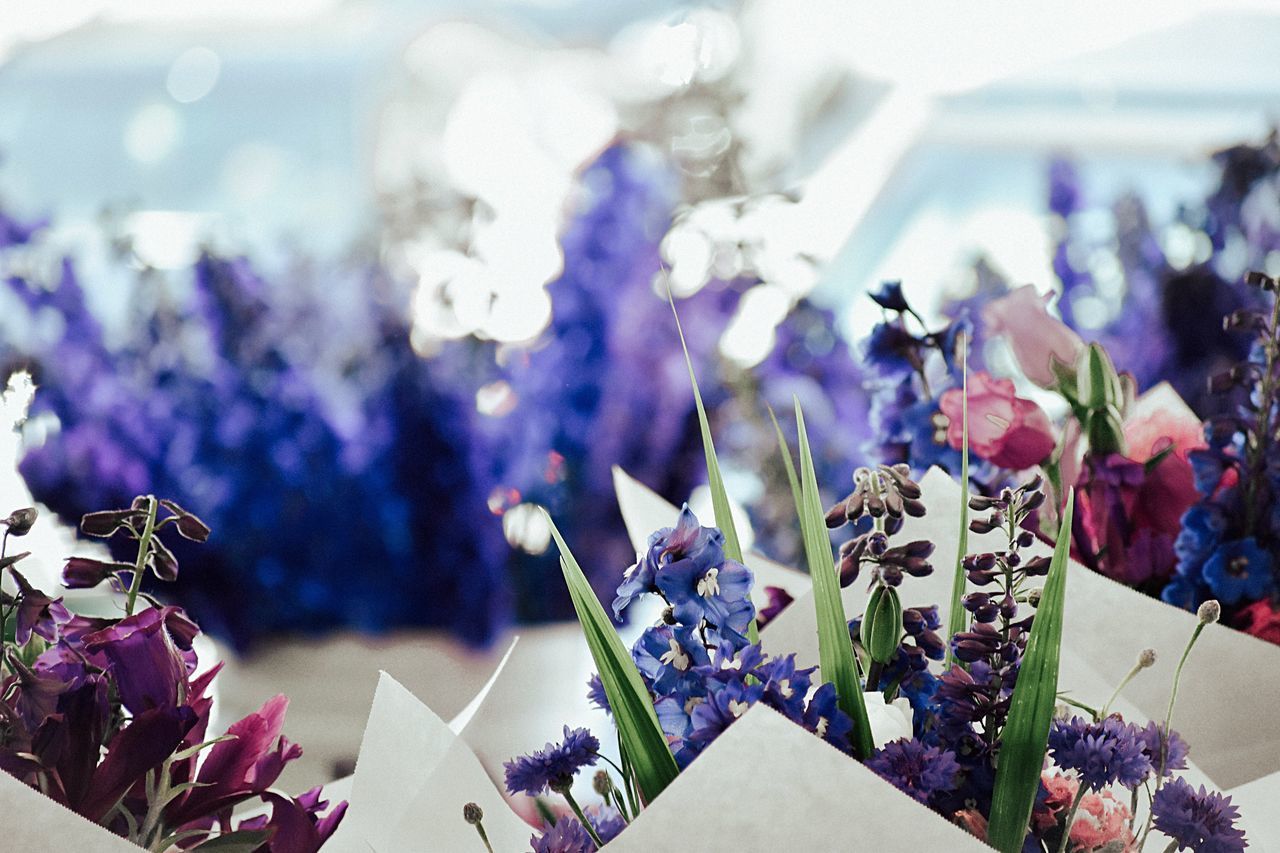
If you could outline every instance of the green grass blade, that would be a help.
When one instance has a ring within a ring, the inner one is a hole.
[[[767,406],[768,411],[776,433],[787,477],[792,493],[793,499],[798,510],[802,505],[800,484],[786,439],[778,421],[775,413],[771,406]]]
[[[561,556],[561,566],[573,603],[602,682],[625,753],[633,766],[637,783],[645,801],[650,803],[678,774],[678,767],[657,718],[647,689],[633,661],[560,533],[547,514],[547,519]]]
[[[668,292],[668,299],[672,309],[688,370],[696,405],[707,468],[708,482],[714,509],[716,526],[725,534],[724,550],[727,557],[739,563],[743,562],[743,554],[733,520],[729,501],[716,455],[708,419],[698,385],[693,365],[672,296]]]
[[[843,604],[830,541],[820,500],[812,457],[800,403],[795,399],[795,410],[799,440],[801,499],[798,511],[808,565],[812,581],[816,610],[821,676],[835,685],[840,706],[854,721],[853,742],[856,755],[861,758],[869,757],[873,749],[873,741]]]
[[[966,587],[966,576],[962,562],[967,555],[969,526],[969,453],[967,375],[967,345],[962,335],[961,341],[962,353],[962,454],[960,478],[961,492],[961,501],[959,517],[959,534],[955,569],[948,621],[946,658],[944,666],[948,669],[957,663],[950,640],[956,634],[966,630],[966,615],[962,603]]]
[[[1074,492],[1069,490],[1052,560],[1012,697],[999,755],[988,834],[988,843],[1003,853],[1018,853],[1022,848],[1040,779],[1056,698]]]

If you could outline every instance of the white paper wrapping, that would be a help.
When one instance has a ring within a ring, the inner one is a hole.
[[[1191,783],[1208,785],[1237,797],[1253,849],[1280,849],[1280,817],[1274,806],[1280,790],[1280,648],[1219,624],[1206,627],[1185,667],[1172,725],[1190,743],[1192,767],[1184,774]],[[1068,576],[1060,687],[1082,701],[1101,704],[1128,672],[1142,649],[1157,649],[1158,662],[1128,685],[1114,708],[1133,721],[1164,720],[1175,666],[1197,622],[1196,616],[1120,585],[1071,561]],[[933,575],[923,578],[905,578],[900,590],[904,606],[937,605],[945,626],[958,539],[959,484],[935,467],[922,480],[923,499],[930,513],[921,519],[908,518],[895,542],[928,539],[936,544]],[[770,654],[796,653],[798,665],[818,665],[815,612],[811,592],[800,597],[761,632],[762,647]],[[671,525],[676,509],[633,478],[616,475],[619,501],[633,541],[645,541],[641,532]],[[850,618],[862,612],[867,598],[866,583],[855,583],[843,591],[844,605]],[[985,535],[969,534],[970,553],[1004,547],[1003,535],[998,531]],[[1037,542],[1027,553],[1051,553],[1049,547]]]
[[[84,853],[138,853],[139,848],[65,808],[4,772],[0,772],[0,850],[12,853],[63,850]]]

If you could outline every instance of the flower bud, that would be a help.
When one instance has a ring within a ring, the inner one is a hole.
[[[1149,668],[1154,665],[1157,659],[1157,654],[1155,650],[1151,648],[1147,648],[1142,650],[1139,654],[1137,663],[1140,668]]]
[[[463,807],[463,816],[465,821],[470,824],[475,825],[480,824],[483,819],[483,811],[479,805],[474,802],[468,802]]]
[[[1217,600],[1211,599],[1201,604],[1197,611],[1197,615],[1201,624],[1211,624],[1219,621],[1221,614],[1221,605]]]
[[[896,591],[890,586],[877,586],[868,603],[860,629],[860,639],[873,661],[884,664],[890,662],[897,650],[902,632],[903,617],[901,604]]]
[[[602,797],[607,796],[612,788],[612,782],[606,770],[597,770],[593,777],[593,788],[596,793]]]
[[[34,506],[16,510],[3,520],[0,523],[7,526],[9,535],[17,536],[23,536],[27,534],[35,523],[38,513]]]

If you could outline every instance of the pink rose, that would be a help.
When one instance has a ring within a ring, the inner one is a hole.
[[[1038,464],[1051,454],[1055,446],[1055,439],[1049,418],[1034,401],[1016,397],[1012,380],[994,378],[982,371],[970,375],[968,384],[969,440],[971,450],[978,456],[1004,468],[1020,471]],[[963,423],[964,390],[951,389],[943,393],[939,401],[940,409],[949,420],[946,437],[953,448],[961,449],[963,441]]]
[[[991,336],[1003,336],[1008,342],[1021,369],[1030,380],[1044,388],[1053,388],[1057,380],[1052,368],[1052,359],[1073,367],[1084,348],[1084,343],[1078,335],[1058,319],[1049,314],[1046,307],[1053,294],[1039,294],[1033,285],[1025,285],[988,304],[983,311],[984,331]]]

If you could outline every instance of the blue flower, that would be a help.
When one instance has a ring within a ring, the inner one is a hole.
[[[513,794],[520,792],[537,797],[549,788],[553,789],[567,785],[582,767],[596,763],[600,746],[598,739],[585,728],[570,729],[566,724],[564,728],[564,740],[559,744],[547,743],[543,750],[505,762],[505,783],[508,791]]]
[[[682,509],[675,527],[661,529],[651,534],[647,549],[625,573],[612,606],[615,617],[620,619],[623,611],[640,595],[659,592],[660,574],[673,570],[683,578],[696,575],[691,592],[696,592],[696,584],[713,568],[718,569],[725,561],[723,549],[723,534],[715,528],[702,527],[686,503]]]
[[[1179,777],[1164,786],[1155,795],[1152,806],[1155,828],[1173,840],[1179,850],[1188,849],[1204,853],[1233,853],[1244,850],[1247,846],[1245,834],[1235,823],[1239,818],[1239,812],[1228,797],[1200,786],[1198,791]]]
[[[769,705],[795,721],[802,721],[804,713],[806,697],[810,688],[812,674],[816,671],[816,667],[797,670],[795,666],[795,654],[791,654],[774,658],[756,669],[754,674],[764,684],[764,698]]]
[[[618,836],[627,827],[627,822],[616,809],[608,806],[586,807],[586,813],[597,835],[606,844]]]
[[[762,684],[747,684],[744,676],[739,676],[714,688],[703,702],[694,707],[691,714],[692,730],[688,739],[699,748],[703,748],[717,737],[763,696]]]
[[[1191,507],[1182,517],[1182,525],[1174,545],[1175,553],[1180,561],[1180,570],[1185,571],[1182,567],[1202,564],[1217,546],[1220,540],[1224,525],[1221,514],[1216,508],[1202,503]]]
[[[1217,597],[1225,604],[1233,604],[1243,599],[1248,601],[1257,600],[1265,594],[1272,582],[1271,557],[1269,553],[1258,546],[1253,536],[1245,539],[1228,542],[1218,547],[1205,564],[1203,571],[1204,578]]]
[[[881,377],[887,379],[899,379],[912,373],[921,362],[920,342],[898,323],[884,322],[875,326],[863,345],[863,356],[867,364],[876,369]]]
[[[869,293],[870,298],[884,309],[899,312],[909,311],[909,305],[903,293],[901,281],[887,281],[882,283],[880,290]]]
[[[919,802],[927,803],[931,796],[947,792],[954,787],[960,768],[953,752],[935,747],[928,747],[915,739],[901,739],[890,742],[876,751],[865,763],[867,767]]]
[[[805,709],[800,721],[804,727],[838,748],[847,752],[850,748],[850,738],[853,728],[853,722],[849,715],[838,707],[838,698],[834,685],[828,682],[821,685],[814,693]]]
[[[660,625],[646,630],[633,646],[632,657],[650,689],[660,696],[680,693],[686,695],[700,692],[704,677],[695,668],[709,666],[711,662],[709,654],[691,627]]]
[[[593,673],[588,680],[587,684],[588,688],[587,696],[589,700],[594,706],[607,713],[612,713],[610,704],[601,679],[597,673]]]
[[[533,836],[530,842],[534,853],[594,853],[596,848],[588,833],[577,819],[570,817],[564,817],[540,836]]]
[[[1088,722],[1077,716],[1068,721],[1056,720],[1049,734],[1048,745],[1056,766],[1064,770],[1074,770],[1079,776],[1082,785],[1096,791],[1116,782],[1130,789],[1137,787],[1154,771],[1151,760],[1145,749],[1145,742],[1139,729],[1111,715],[1100,723]]]

